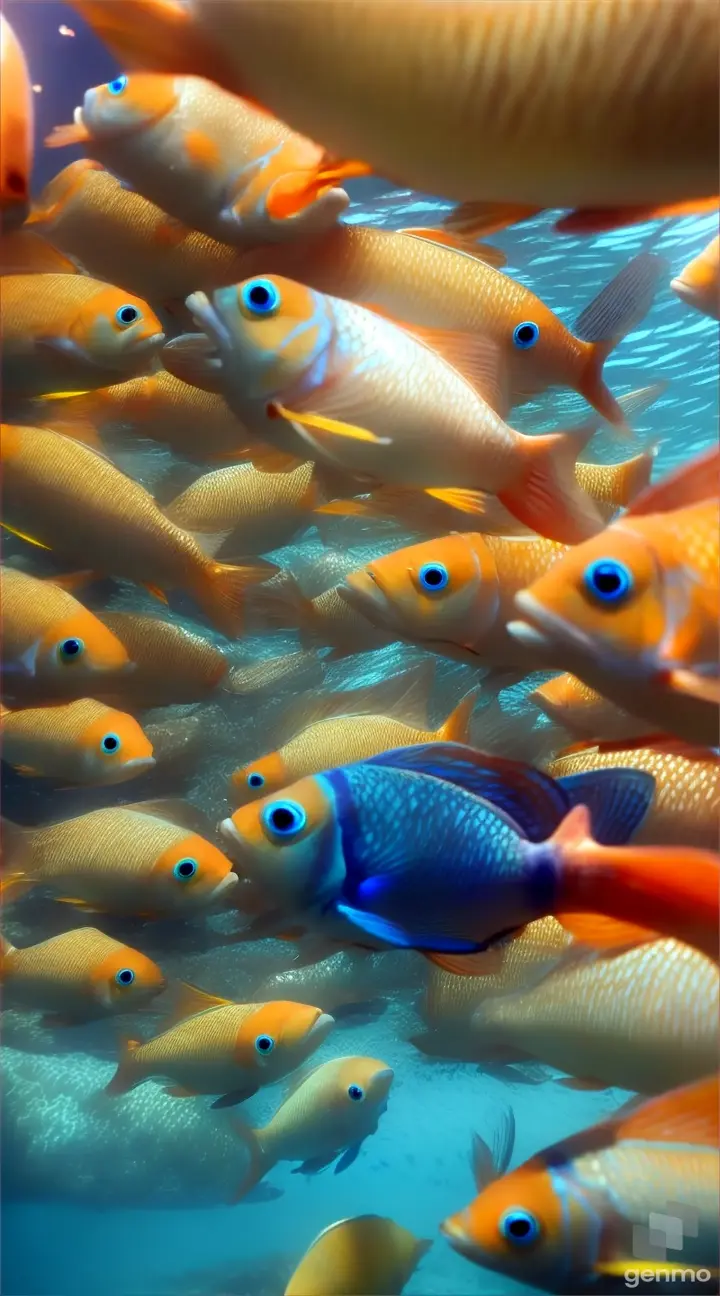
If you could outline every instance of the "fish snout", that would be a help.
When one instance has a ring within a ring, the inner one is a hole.
[[[318,1047],[323,1042],[335,1025],[335,1020],[332,1015],[321,1012],[317,1019],[310,1029],[307,1035],[307,1042],[312,1041],[314,1047]]]
[[[214,903],[227,893],[228,891],[237,886],[239,880],[237,874],[231,871],[222,878],[209,894],[208,903]]]

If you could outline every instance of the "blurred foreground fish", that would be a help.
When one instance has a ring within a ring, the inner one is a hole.
[[[174,802],[148,802],[103,809],[39,828],[23,828],[3,820],[5,871],[0,882],[0,897],[7,905],[38,886],[50,888],[60,900],[92,913],[114,913],[149,918],[168,917],[189,918],[221,900],[238,881],[229,861],[202,833],[208,830],[204,816],[193,807]]]
[[[144,1009],[165,987],[165,980],[158,966],[143,954],[91,927],[85,927],[60,934],[33,946],[17,948],[0,936],[0,978],[4,1008],[44,1012],[43,1024],[47,1026],[74,1025],[99,1018]]]
[[[165,588],[183,588],[194,596],[212,623],[231,637],[240,630],[246,586],[271,576],[277,568],[261,559],[244,566],[225,565],[210,558],[196,538],[171,523],[142,485],[122,473],[114,464],[91,448],[50,430],[3,425],[0,452],[5,484],[4,527],[75,562],[82,570],[123,577],[149,586],[165,602]],[[202,537],[209,553],[217,547],[218,537]]]
[[[484,200],[516,207],[579,208],[577,224],[591,229],[664,212],[717,194],[718,25],[713,0],[612,0],[565,0],[551,7],[515,0],[423,4],[410,31],[405,0],[386,0],[381,9],[373,0],[277,0],[271,5],[194,0],[189,7],[169,0],[74,0],[74,8],[90,23],[124,66],[202,75],[258,103],[343,158],[359,158],[396,183],[461,201],[482,200],[485,223],[497,213]]]
[[[54,392],[77,391],[103,386],[149,371],[164,340],[161,323],[146,302],[124,290],[82,275],[58,274],[17,274],[3,277],[0,313],[3,341],[2,381],[6,397],[32,397]]]
[[[461,957],[479,952],[538,918],[554,914],[572,933],[576,915],[591,912],[619,920],[609,939],[606,924],[583,921],[583,940],[590,945],[621,944],[650,938],[650,932],[675,936],[717,958],[720,857],[713,852],[680,847],[623,846],[646,816],[655,781],[641,770],[594,771],[567,790],[532,767],[479,753],[461,745],[437,743],[401,749],[294,783],[277,795],[243,807],[220,825],[241,871],[256,885],[265,897],[265,933],[274,920],[277,932],[297,921],[346,943],[377,943],[457,957],[452,969],[473,974],[474,962]]]
[[[252,1129],[233,1118],[233,1127],[250,1152],[250,1164],[238,1195],[242,1198],[279,1161],[298,1161],[303,1163],[292,1172],[313,1176],[335,1161],[335,1174],[343,1172],[355,1161],[365,1140],[377,1130],[378,1123],[387,1106],[387,1099],[394,1076],[392,1069],[383,1062],[369,1057],[337,1057],[291,1079],[289,1093],[268,1124],[261,1129]]]
[[[201,1094],[221,1094],[212,1105],[216,1108],[232,1106],[251,1097],[261,1086],[273,1083],[304,1062],[326,1037],[333,1024],[333,1018],[308,1005],[279,1001],[263,1004],[241,1004],[210,995],[190,985],[181,986],[172,1023],[163,1033],[144,1043],[125,1041],[116,1073],[105,1090],[110,1095],[122,1095],[154,1076],[171,1081],[165,1092],[174,1097],[189,1097]]]
[[[171,216],[167,230],[168,241],[180,241],[190,227],[226,244],[258,244],[330,228],[348,207],[349,197],[338,185],[343,178],[366,171],[366,167],[334,165],[322,147],[288,129],[278,120],[202,78],[132,73],[88,90],[70,125],[57,126],[45,142],[52,148],[76,144]]]
[[[3,232],[11,231],[21,226],[29,211],[30,182],[33,160],[34,107],[29,72],[22,47],[5,15],[0,15],[0,78],[3,88],[0,109],[0,217]]]
[[[390,1219],[375,1215],[365,1215],[339,1221],[325,1228],[309,1247],[285,1289],[284,1296],[399,1296],[420,1262],[432,1245],[430,1240],[422,1240]]]
[[[720,237],[716,237],[700,254],[686,265],[678,277],[672,280],[671,289],[688,305],[715,319],[720,319]]]
[[[529,700],[549,718],[566,729],[576,740],[621,741],[655,733],[657,726],[629,714],[572,675],[566,673],[555,677],[540,686],[529,695]]]
[[[11,711],[0,703],[0,734],[2,759],[23,775],[59,779],[68,784],[104,785],[118,783],[137,777],[154,766],[153,746],[133,716],[110,708],[95,700],[83,698],[69,704]]]
[[[464,1210],[447,1218],[440,1228],[452,1246],[478,1265],[550,1292],[589,1291],[614,1277],[632,1281],[637,1273],[673,1277],[692,1274],[706,1284],[718,1271],[718,1080],[712,1077],[652,1099],[629,1113],[622,1113],[555,1144],[494,1182],[487,1175],[477,1174],[478,1197]],[[679,1263],[658,1252],[652,1221],[680,1211],[687,1212]]]
[[[570,551],[515,598],[519,618],[508,626],[510,634],[536,658],[536,667],[551,666],[570,671],[628,712],[654,725],[656,731],[671,732],[691,742],[714,747],[718,739],[720,589],[718,549],[720,534],[718,475],[720,452],[714,447],[640,495],[625,515],[597,537]]]

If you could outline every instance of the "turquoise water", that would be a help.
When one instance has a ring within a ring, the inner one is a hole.
[[[408,1041],[422,1027],[416,1006],[427,972],[418,955],[381,957],[371,992],[390,1004],[374,1021],[335,1029],[314,1060],[366,1052],[391,1064],[396,1074],[387,1113],[347,1174],[301,1178],[280,1165],[268,1177],[282,1197],[229,1207],[244,1172],[244,1152],[224,1113],[210,1111],[208,1099],[173,1100],[151,1082],[124,1098],[99,1104],[95,1097],[114,1073],[116,1045],[113,1026],[47,1032],[31,1016],[7,1012],[4,1021],[2,1289],[6,1296],[213,1296],[278,1296],[295,1262],[319,1230],[338,1218],[372,1211],[388,1215],[435,1243],[406,1288],[408,1296],[483,1296],[532,1290],[475,1268],[453,1252],[438,1233],[438,1222],[469,1200],[473,1191],[468,1155],[473,1130],[489,1138],[504,1106],[511,1105],[518,1125],[513,1165],[550,1142],[592,1123],[628,1097],[623,1092],[571,1093],[549,1080],[538,1086],[502,1083],[474,1064],[428,1061]],[[656,476],[683,461],[718,437],[717,324],[689,310],[664,286],[643,325],[623,341],[605,368],[615,395],[663,379],[670,387],[637,427],[638,445],[657,444]],[[552,218],[538,220],[492,239],[508,252],[508,271],[542,297],[569,326],[595,294],[636,252],[646,248],[668,257],[670,278],[708,243],[718,227],[715,217],[643,225],[587,240],[561,239],[551,233]],[[232,768],[271,748],[293,690],[258,701],[228,698],[185,710],[204,719],[194,758],[173,788],[219,819],[226,814],[226,779]],[[42,134],[69,116],[83,89],[114,75],[112,62],[64,5],[33,4],[33,21],[13,3],[5,8],[24,40],[33,75],[44,88],[36,98]],[[166,972],[239,1000],[288,959],[276,942],[209,950],[201,936],[114,924],[111,929],[159,960]],[[311,597],[329,587],[346,571],[410,538],[392,527],[330,520],[269,557],[295,572]],[[433,224],[446,208],[436,199],[389,191],[380,182],[356,182],[348,220],[396,227]],[[7,774],[3,786],[3,814],[35,823],[103,803],[95,793],[52,794]],[[418,649],[396,645],[331,667],[324,688],[355,687],[384,679],[421,658]],[[123,469],[154,490],[177,465],[157,444],[131,442],[119,427],[108,440],[108,450]],[[515,423],[523,429],[571,424],[584,407],[572,394],[554,393],[540,405],[524,407]],[[476,678],[469,668],[439,661],[429,710],[437,724]],[[7,927],[12,939],[23,945],[70,925],[67,916],[40,902]],[[293,634],[251,634],[241,645],[224,645],[239,663],[296,649]],[[134,586],[118,583],[102,587],[91,606],[156,612],[158,604]],[[251,1100],[242,1110],[253,1125],[267,1119],[283,1097],[280,1085]],[[605,462],[627,457],[627,445],[605,432],[592,443],[592,453]],[[4,556],[39,572],[50,568],[12,540]],[[58,156],[40,152],[37,184],[50,178]],[[173,707],[144,717],[148,721],[181,720],[186,711]],[[174,600],[170,615],[181,624],[197,625]],[[526,686],[505,698],[509,711],[521,708]],[[62,21],[76,29],[75,39],[58,35]],[[538,721],[527,709],[528,732]]]

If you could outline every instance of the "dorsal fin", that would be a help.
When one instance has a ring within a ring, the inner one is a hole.
[[[507,256],[501,249],[476,241],[472,235],[460,233],[446,228],[440,229],[432,227],[407,227],[398,231],[400,234],[443,246],[455,252],[498,269],[507,265]]]
[[[636,516],[653,513],[671,511],[720,497],[720,448],[713,447],[640,493],[631,504],[625,516]]]
[[[209,1010],[227,1006],[234,1001],[209,994],[191,983],[182,982],[176,987],[171,1009],[166,1019],[165,1029],[190,1017]]]
[[[419,729],[428,730],[427,704],[434,677],[435,665],[430,660],[419,663],[399,676],[360,688],[306,695],[286,709],[282,724],[283,738],[278,743],[278,747],[312,724],[328,719],[354,715],[394,716]]]

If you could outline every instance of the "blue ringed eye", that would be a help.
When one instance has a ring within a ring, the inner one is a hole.
[[[540,334],[540,330],[537,324],[532,321],[524,321],[516,326],[513,332],[513,342],[516,347],[520,349],[528,349],[532,347],[537,343]]]
[[[536,1241],[540,1234],[540,1226],[535,1216],[521,1208],[511,1208],[503,1214],[499,1222],[499,1230],[502,1237],[507,1241],[520,1247],[530,1245]]]
[[[83,654],[85,647],[83,640],[75,637],[70,637],[60,642],[58,646],[58,654],[61,660],[69,662],[76,660]]]
[[[273,1038],[264,1034],[260,1034],[255,1041],[255,1048],[259,1053],[267,1055],[274,1049],[275,1043]]]
[[[306,812],[299,803],[290,800],[273,802],[265,807],[261,816],[263,824],[273,835],[286,838],[294,837],[305,827],[307,820]]]
[[[131,304],[127,304],[120,307],[117,311],[115,317],[116,321],[122,328],[126,328],[137,322],[141,318],[141,314],[138,308]]]
[[[356,1084],[351,1084],[347,1090],[349,1098],[353,1101],[358,1102],[363,1100],[365,1095],[362,1087]]]
[[[117,971],[115,975],[115,980],[118,985],[123,986],[129,986],[135,981],[135,972],[130,968],[124,968]]]
[[[280,304],[280,295],[274,283],[268,279],[260,278],[247,281],[241,288],[241,301],[246,310],[253,315],[260,316],[270,315],[276,311]]]
[[[107,89],[110,94],[114,96],[117,96],[123,93],[126,88],[128,83],[128,79],[126,75],[122,75],[107,84]]]
[[[450,578],[448,570],[442,562],[429,562],[422,565],[419,571],[419,582],[427,592],[433,593],[441,591],[447,587]]]
[[[634,583],[632,573],[626,565],[618,560],[610,558],[597,559],[587,567],[584,574],[584,582],[586,590],[595,600],[608,605],[616,605],[625,601],[632,591]]]
[[[173,874],[176,879],[184,882],[189,880],[194,877],[198,870],[198,862],[189,856],[178,861],[173,868]]]
[[[248,774],[247,781],[249,787],[255,789],[263,787],[265,783],[265,779],[263,775],[258,772]]]
[[[111,732],[103,736],[100,744],[102,752],[106,754],[113,754],[120,750],[122,745],[120,737],[116,734]]]

